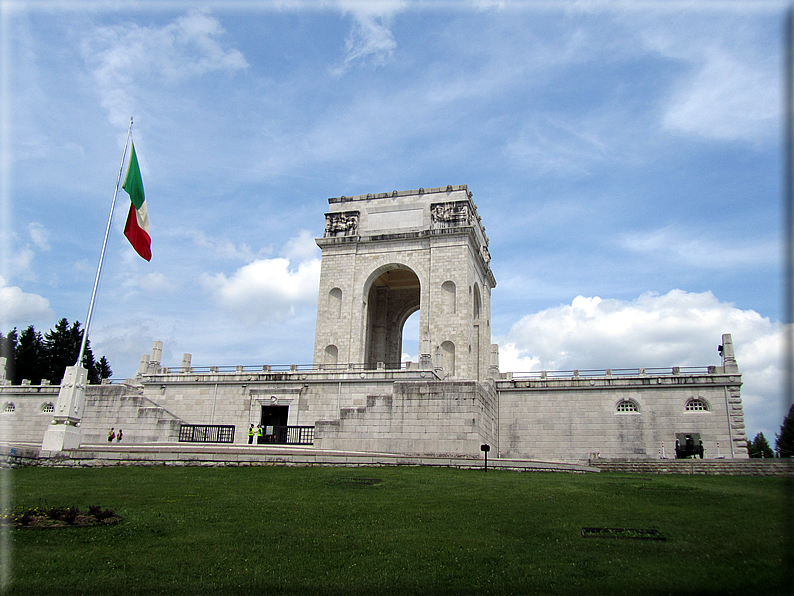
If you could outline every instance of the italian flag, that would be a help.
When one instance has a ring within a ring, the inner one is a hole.
[[[126,223],[124,233],[137,253],[148,262],[151,258],[151,241],[149,233],[149,223],[143,185],[136,153],[133,142],[129,166],[123,189],[129,194],[131,201],[130,209]]]

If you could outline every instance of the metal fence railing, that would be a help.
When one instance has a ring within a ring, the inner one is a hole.
[[[314,431],[315,426],[266,426],[264,435],[257,438],[257,444],[275,444],[298,445],[313,445]]]
[[[232,425],[187,425],[183,424],[180,428],[179,437],[179,442],[219,443],[233,443],[235,427]]]

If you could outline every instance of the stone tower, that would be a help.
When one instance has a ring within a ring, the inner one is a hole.
[[[490,324],[491,291],[496,282],[489,265],[488,240],[467,185],[334,198],[330,198],[323,238],[315,240],[322,251],[320,284],[314,355],[314,364],[330,367],[353,365],[371,369],[400,367],[403,325],[413,312],[420,311],[420,367],[434,370],[442,378],[464,380],[485,380],[491,363]]]

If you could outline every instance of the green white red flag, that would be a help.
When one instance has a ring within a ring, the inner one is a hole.
[[[130,195],[131,204],[126,223],[124,233],[137,253],[148,262],[151,258],[151,242],[149,228],[148,214],[146,205],[143,185],[136,153],[133,142],[128,172],[122,188]]]

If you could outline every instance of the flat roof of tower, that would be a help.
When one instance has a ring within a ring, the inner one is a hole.
[[[328,199],[329,204],[342,202],[383,198],[420,195],[425,194],[450,192],[462,190],[468,192],[468,187],[465,185],[448,185],[445,187],[421,188],[414,190],[395,191],[380,193],[371,193],[364,195],[333,197]]]

